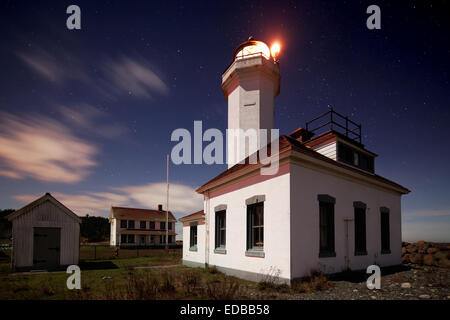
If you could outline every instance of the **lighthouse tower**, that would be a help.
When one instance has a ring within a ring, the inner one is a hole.
[[[222,90],[228,102],[228,121],[227,154],[228,169],[270,142],[270,131],[274,126],[274,98],[279,94],[280,86],[279,64],[275,55],[264,42],[256,41],[251,37],[247,41],[238,46],[234,54],[234,59],[232,63],[222,76]],[[261,129],[265,129],[268,135],[266,139],[261,139]],[[256,133],[256,142],[251,139]]]

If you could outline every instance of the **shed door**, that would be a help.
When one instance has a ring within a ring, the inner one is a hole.
[[[54,268],[60,265],[60,228],[54,228],[34,227],[34,237],[33,260],[33,268]]]

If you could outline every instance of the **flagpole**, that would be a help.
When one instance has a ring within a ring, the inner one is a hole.
[[[168,250],[168,221],[169,203],[169,156],[167,153],[166,162],[166,171],[167,175],[166,178],[167,189],[166,194],[166,224],[166,242],[165,249]]]

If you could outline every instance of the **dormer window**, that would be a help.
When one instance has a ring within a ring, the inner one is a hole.
[[[371,156],[345,143],[338,142],[337,147],[337,156],[338,154],[337,160],[344,163],[348,164],[363,170],[368,171],[374,173],[374,158]]]

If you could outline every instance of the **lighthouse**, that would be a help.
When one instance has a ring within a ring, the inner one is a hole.
[[[280,72],[277,57],[280,48],[278,44],[273,45],[271,50],[264,42],[255,40],[251,36],[247,41],[239,45],[234,53],[233,61],[222,76],[222,90],[228,102],[228,124],[227,147],[227,162],[229,168],[260,149],[270,142],[270,130],[274,128],[274,100],[280,91]]]

